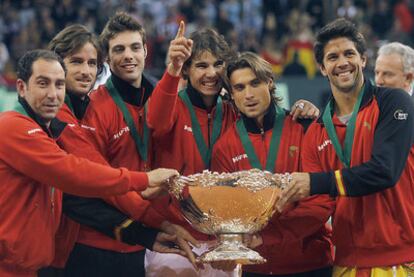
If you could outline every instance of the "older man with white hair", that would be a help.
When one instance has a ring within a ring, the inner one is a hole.
[[[394,88],[400,88],[404,90],[414,97],[412,87],[414,79],[414,49],[408,46],[398,42],[391,42],[393,43],[388,43],[380,47],[378,51],[378,55],[375,66],[375,81],[378,86],[382,86]]]

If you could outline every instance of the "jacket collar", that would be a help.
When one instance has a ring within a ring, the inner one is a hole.
[[[67,90],[65,98],[65,103],[72,107],[73,109],[72,111],[78,120],[84,119],[83,118],[89,104],[90,100],[89,96],[87,94],[84,99],[80,99],[82,98],[75,94],[74,94]]]
[[[257,124],[254,118],[250,118],[245,115],[241,112],[241,117],[245,125],[246,129],[249,133],[253,133],[258,134],[262,133],[262,129],[265,132],[273,128],[275,118],[276,110],[274,105],[272,101],[267,111],[265,115],[264,114],[263,124],[263,128],[260,128]]]
[[[187,93],[192,104],[197,107],[202,109],[207,110],[207,108],[205,105],[200,92],[193,87],[189,81],[186,89]],[[218,94],[215,97],[215,101],[213,102],[216,103],[217,102]],[[216,105],[214,103],[214,106],[213,107]]]
[[[137,106],[144,106],[146,102],[152,93],[155,86],[153,81],[144,74],[142,76],[142,80],[141,87],[137,88],[131,85],[111,72],[111,79],[115,88],[116,88],[120,95],[123,100],[128,103]]]
[[[365,87],[365,89],[363,97],[361,101],[361,105],[360,106],[359,111],[361,110],[371,102],[373,98],[375,90],[377,87],[371,83],[371,81],[365,79],[364,83]],[[325,105],[319,116],[317,120],[318,123],[323,124],[322,115],[324,114],[326,107],[326,105]],[[332,100],[333,101],[335,101],[333,95],[331,94],[329,98],[327,103]],[[331,111],[334,112],[334,110]]]
[[[67,123],[63,122],[56,118],[54,118],[51,120],[49,128],[46,125],[44,121],[40,116],[36,114],[27,102],[27,101],[19,96],[18,101],[30,118],[32,118],[42,129],[44,131],[48,134],[48,136],[56,139],[60,136],[67,124]]]

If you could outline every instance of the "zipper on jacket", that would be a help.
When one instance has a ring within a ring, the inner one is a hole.
[[[265,133],[263,128],[260,128],[260,133],[263,141],[265,138]]]
[[[211,113],[209,113],[207,114],[208,120],[208,148],[209,148],[211,147],[210,142],[210,129],[211,117]]]
[[[51,206],[52,216],[54,216],[55,204],[55,188],[53,187],[51,187],[50,193],[51,193],[50,197],[51,201]]]

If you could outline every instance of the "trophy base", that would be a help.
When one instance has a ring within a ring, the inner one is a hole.
[[[257,264],[261,264],[267,261],[257,252],[245,246],[242,241],[242,234],[219,234],[219,245],[212,250],[206,252],[197,259],[200,262],[204,263],[208,263],[220,261],[233,261],[238,264],[244,265]]]

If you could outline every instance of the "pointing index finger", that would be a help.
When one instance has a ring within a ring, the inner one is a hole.
[[[185,24],[183,20],[181,20],[180,23],[176,36],[176,40],[178,38],[184,37],[185,31]]]

